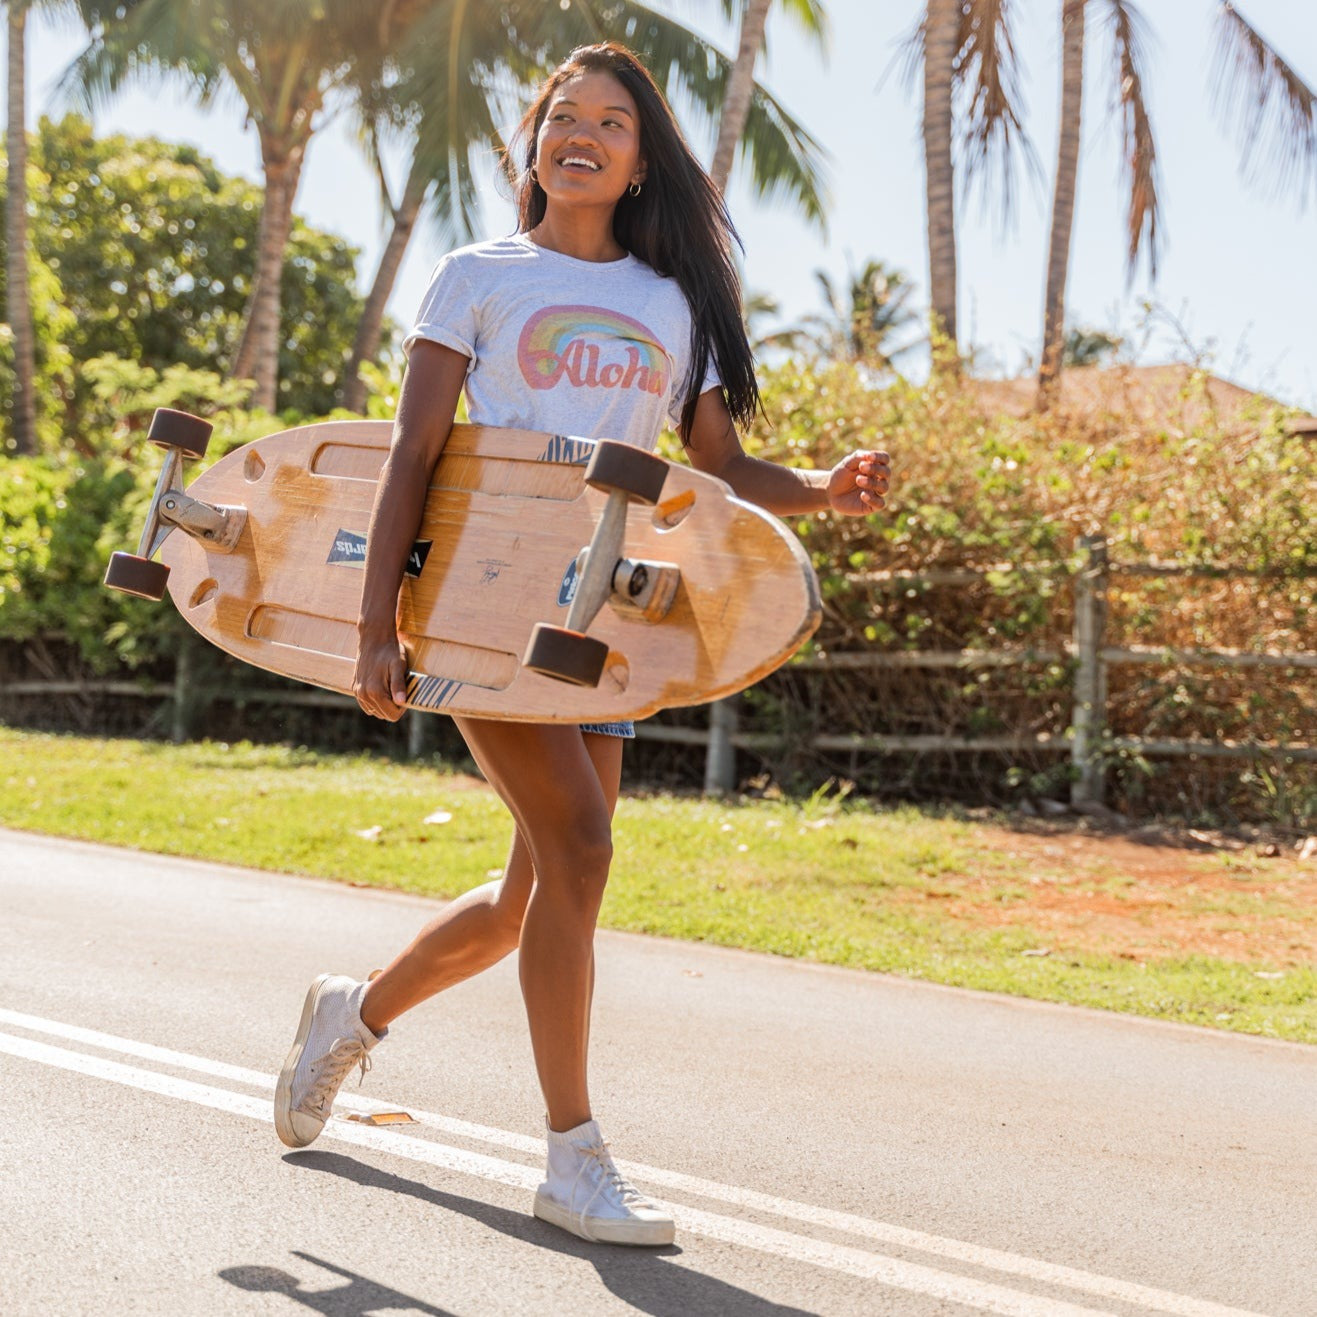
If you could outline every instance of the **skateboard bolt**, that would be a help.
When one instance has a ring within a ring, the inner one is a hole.
[[[638,565],[632,573],[628,586],[628,593],[631,598],[635,598],[643,592],[648,580],[648,569],[642,565]]]

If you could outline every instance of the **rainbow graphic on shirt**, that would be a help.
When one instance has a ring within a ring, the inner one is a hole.
[[[636,320],[602,308],[581,305],[548,307],[533,314],[524,326],[518,341],[518,360],[523,377],[532,389],[551,389],[562,383],[573,388],[630,389],[662,396],[667,390],[670,376],[669,356],[652,331]]]

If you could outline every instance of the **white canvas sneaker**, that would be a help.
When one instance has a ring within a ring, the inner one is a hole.
[[[274,1105],[275,1128],[281,1142],[292,1148],[306,1147],[317,1138],[331,1113],[333,1100],[350,1069],[359,1065],[363,1077],[371,1065],[368,1053],[388,1031],[375,1035],[361,1022],[360,1007],[367,984],[347,977],[323,974],[314,981],[307,993],[297,1033],[277,1082]]]
[[[563,1133],[548,1130],[548,1165],[546,1182],[539,1187],[534,1200],[534,1216],[587,1240],[630,1245],[659,1246],[673,1243],[675,1231],[673,1218],[665,1209],[640,1194],[617,1170],[596,1122],[592,1120]]]

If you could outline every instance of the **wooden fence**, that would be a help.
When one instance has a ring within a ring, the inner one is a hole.
[[[1070,575],[1074,619],[1072,639],[1064,649],[902,651],[843,653],[794,661],[796,671],[924,669],[969,670],[1063,662],[1073,667],[1070,725],[1064,734],[963,737],[952,735],[812,735],[803,741],[805,749],[858,754],[913,753],[1055,753],[1070,757],[1072,805],[1103,803],[1105,759],[1115,750],[1160,756],[1250,759],[1280,753],[1293,760],[1317,762],[1317,744],[1108,736],[1107,729],[1107,672],[1111,667],[1131,664],[1179,667],[1274,668],[1317,671],[1317,653],[1184,649],[1143,646],[1114,647],[1106,644],[1107,593],[1112,575],[1215,579],[1272,575],[1227,567],[1199,568],[1143,563],[1112,564],[1102,536],[1081,540],[1082,564]],[[710,793],[729,792],[737,787],[736,750],[770,751],[784,747],[781,734],[740,731],[736,696],[708,706],[708,723],[703,729],[648,722],[636,726],[638,739],[705,747],[705,790]],[[192,705],[189,664],[180,662],[174,684],[125,681],[43,681],[7,683],[5,695],[48,695],[102,694],[166,699],[173,705],[173,738],[187,739],[186,711]],[[982,568],[852,574],[852,583],[903,588],[921,585],[974,585],[993,574],[1023,570],[1062,574],[1063,568],[1030,569],[1008,564]],[[351,698],[325,691],[243,690],[243,702],[341,709],[356,708]],[[410,714],[409,746],[415,755],[423,751],[429,714]]]
[[[1294,760],[1317,762],[1317,744],[1107,736],[1107,670],[1116,665],[1210,666],[1244,668],[1317,669],[1317,653],[1187,649],[1146,646],[1115,647],[1106,644],[1107,596],[1111,575],[1213,579],[1269,575],[1230,567],[1195,568],[1151,563],[1111,564],[1105,539],[1095,535],[1081,540],[1082,563],[1072,576],[1074,622],[1072,640],[1064,649],[915,651],[846,653],[796,661],[797,670],[972,669],[1063,662],[1073,663],[1071,722],[1063,735],[964,737],[949,735],[813,736],[807,743],[811,749],[875,754],[896,752],[993,753],[1049,752],[1067,755],[1071,762],[1071,804],[1102,804],[1104,793],[1104,759],[1113,751],[1128,750],[1160,756],[1188,755],[1246,759],[1279,752]],[[779,744],[779,737],[739,732],[734,699],[712,706],[708,730],[652,726],[636,729],[640,736],[707,746],[705,789],[714,793],[735,788],[735,748],[766,749]],[[884,583],[898,588],[919,585],[975,585],[988,575],[1021,570],[1011,563],[989,567],[908,573],[892,572],[853,576],[854,583]]]

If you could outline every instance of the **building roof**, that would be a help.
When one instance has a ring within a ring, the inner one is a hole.
[[[1118,365],[1067,368],[1062,374],[1056,408],[1067,411],[1122,418],[1127,421],[1187,427],[1213,418],[1228,429],[1253,430],[1263,415],[1282,403],[1184,363],[1148,366]],[[974,380],[972,386],[976,397],[989,411],[1024,417],[1035,409],[1037,394],[1036,376],[1007,380]],[[1300,414],[1287,422],[1292,432],[1317,436],[1317,417]]]

